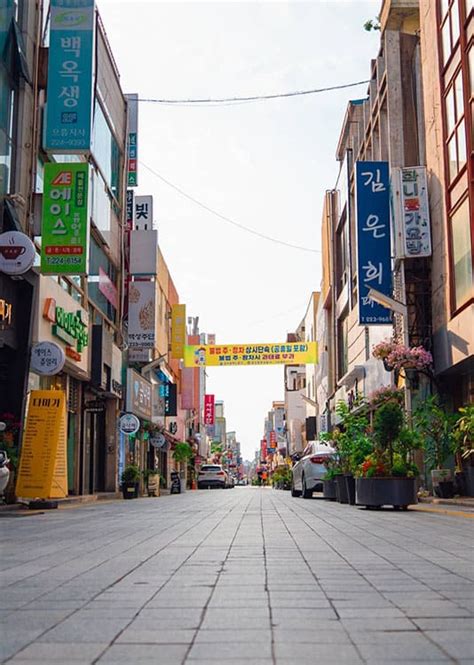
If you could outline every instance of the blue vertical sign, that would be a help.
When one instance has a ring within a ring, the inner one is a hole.
[[[383,325],[390,324],[392,319],[391,311],[368,298],[368,290],[372,288],[388,296],[392,296],[391,263],[389,174],[388,162],[356,162],[356,204],[357,226],[358,277],[359,322],[362,325]]]
[[[51,0],[51,20],[47,91],[46,120],[44,149],[58,153],[82,153],[90,151],[91,136],[93,68],[95,0]]]

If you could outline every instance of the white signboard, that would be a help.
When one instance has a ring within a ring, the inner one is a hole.
[[[394,227],[396,238],[396,252],[397,258],[414,258],[431,256],[432,251],[431,244],[429,205],[426,172],[426,167],[415,167],[397,168],[392,170],[392,187]]]
[[[131,282],[129,285],[129,311],[128,342],[129,348],[139,347],[143,349],[146,348],[152,348],[155,346],[156,310],[156,286],[155,282],[150,282]]]
[[[16,231],[9,231],[4,233],[0,234],[0,271],[10,275],[20,275],[25,273],[33,266],[36,254],[34,244],[26,234]]]
[[[138,230],[153,230],[153,196],[149,195],[145,196],[134,196],[134,203],[135,212],[134,217],[134,228]]]
[[[58,373],[63,369],[65,362],[65,351],[55,342],[44,341],[36,344],[32,347],[31,355],[30,370],[40,375],[50,376]]]
[[[126,413],[120,417],[119,422],[119,428],[122,433],[129,435],[136,433],[140,427],[140,421],[138,417],[130,413]]]
[[[158,232],[151,230],[135,230],[130,232],[130,274],[135,276],[142,275],[155,275],[157,271],[158,241]]]

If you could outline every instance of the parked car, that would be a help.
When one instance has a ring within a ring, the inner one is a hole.
[[[323,487],[322,480],[327,470],[325,464],[328,459],[335,455],[335,451],[328,444],[318,441],[308,444],[305,448],[301,457],[292,468],[292,476],[291,495],[294,497],[303,496],[303,498],[311,498],[314,491],[322,491]]]
[[[213,464],[203,464],[199,470],[197,483],[198,489],[211,489],[215,487],[225,489],[228,485],[227,474],[221,465]]]

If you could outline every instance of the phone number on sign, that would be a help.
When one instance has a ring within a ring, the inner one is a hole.
[[[80,257],[46,257],[46,261],[48,265],[79,265],[82,260]]]

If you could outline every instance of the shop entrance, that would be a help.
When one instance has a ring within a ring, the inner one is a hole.
[[[84,484],[83,491],[86,495],[105,491],[105,460],[106,452],[105,419],[105,410],[97,412],[86,411],[84,421],[84,467],[83,480]]]

